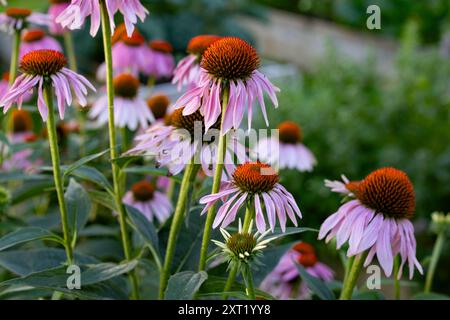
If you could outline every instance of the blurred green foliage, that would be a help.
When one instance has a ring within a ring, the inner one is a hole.
[[[361,65],[339,56],[331,47],[327,56],[320,59],[314,71],[295,81],[278,84],[282,90],[279,95],[280,108],[270,110],[271,127],[275,127],[279,122],[289,119],[298,122],[304,130],[305,144],[316,154],[318,165],[312,173],[304,174],[292,172],[283,175],[283,181],[294,194],[305,214],[304,225],[316,227],[339,206],[340,197],[323,186],[323,179],[339,179],[341,173],[354,180],[362,179],[374,169],[385,166],[394,166],[407,172],[415,186],[417,205],[416,216],[427,218],[433,210],[449,211],[450,201],[450,60],[440,56],[438,50],[432,49],[424,51],[418,50],[415,26],[409,25],[391,71],[384,75],[377,69],[375,61],[370,57]],[[261,121],[260,128],[265,127]]]
[[[369,5],[378,5],[381,9],[381,20],[382,26],[381,33],[397,36],[400,36],[402,28],[407,21],[412,18],[416,19],[419,24],[420,35],[425,43],[429,43],[439,41],[442,31],[450,21],[450,1],[446,0],[426,0],[422,1],[400,0],[256,0],[258,3],[267,5],[284,10],[305,14],[330,20],[356,28],[362,31],[367,31],[366,26],[366,21],[367,17],[366,10]]]

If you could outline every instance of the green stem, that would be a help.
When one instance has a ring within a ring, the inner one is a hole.
[[[75,72],[77,72],[77,63],[76,56],[74,48],[72,33],[70,32],[64,32],[63,36],[64,44],[67,53],[69,68]]]
[[[246,289],[248,297],[251,300],[256,300],[255,292],[254,289],[253,278],[250,266],[248,266],[242,270],[242,274],[245,280],[246,284]]]
[[[120,186],[121,178],[120,169],[113,159],[117,159],[116,135],[114,117],[114,94],[113,79],[112,60],[111,37],[111,29],[105,0],[100,0],[101,10],[102,33],[106,68],[106,76],[108,107],[108,126],[112,172],[113,180],[115,204],[118,212],[121,237],[125,258],[128,262],[132,259],[131,252],[131,245],[127,229],[126,220],[126,213],[121,199],[122,189]],[[139,299],[139,287],[135,269],[130,274],[130,279],[132,286],[132,299]]]
[[[340,297],[340,300],[350,300],[352,296],[353,290],[356,284],[359,275],[364,263],[364,261],[367,255],[367,251],[356,256],[349,271],[347,275],[347,279],[344,281],[343,286]]]
[[[195,164],[193,158],[190,163],[186,167],[181,184],[177,203],[170,229],[164,263],[160,278],[159,298],[160,300],[164,299],[164,294],[170,274],[171,267],[176,245],[177,237],[183,221],[187,205],[188,195],[199,168],[199,166]]]
[[[400,257],[397,255],[394,259],[394,270],[393,274],[394,280],[394,296],[395,300],[400,300],[401,296],[401,292],[400,281],[398,277],[399,273],[400,263]]]
[[[353,263],[355,259],[355,256],[348,257],[345,265],[345,273],[344,275],[343,284],[346,283],[348,276],[349,273],[352,267]]]
[[[62,176],[60,168],[60,161],[55,120],[54,115],[54,110],[52,94],[52,89],[50,85],[45,85],[44,94],[44,98],[48,108],[47,131],[53,169],[53,174],[60,210],[65,249],[67,258],[69,264],[72,264],[73,260],[73,253],[71,243],[68,219],[68,214],[64,196],[64,189]]]
[[[174,192],[175,188],[175,181],[174,179],[170,179],[169,182],[169,184],[167,192],[167,196],[170,202],[172,202]]]
[[[21,30],[16,30],[15,29],[13,38],[12,51],[10,64],[9,79],[9,85],[11,86],[14,82],[16,78],[17,74],[18,67],[19,51],[21,36],[20,38]]]
[[[444,247],[445,239],[445,231],[441,231],[438,235],[435,243],[434,246],[430,262],[429,268],[427,272],[425,285],[424,290],[425,293],[430,293],[432,288],[432,284],[436,268],[442,251]]]
[[[224,293],[222,297],[225,300],[229,299],[228,298],[227,292],[229,292],[236,278],[237,273],[238,269],[238,265],[237,264],[233,264],[230,270],[224,289]],[[252,205],[252,203],[250,199],[247,203],[246,210],[243,227],[243,232],[251,232],[251,230],[249,230],[250,224],[250,223],[254,217],[254,208]]]
[[[222,130],[224,119],[225,110],[228,103],[229,97],[229,89],[225,88],[223,91],[222,100],[222,107],[221,128],[219,140],[218,145],[218,150],[216,164],[216,170],[213,179],[213,183],[211,193],[212,194],[218,193],[219,191],[224,163],[224,159],[226,151],[226,135],[222,135]],[[215,217],[215,205],[213,205],[208,209],[204,230],[200,254],[199,265],[199,270],[201,271],[205,270],[207,258],[207,254],[213,222]]]

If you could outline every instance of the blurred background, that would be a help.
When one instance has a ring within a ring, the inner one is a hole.
[[[394,166],[408,173],[415,187],[417,204],[415,221],[419,260],[430,255],[435,238],[429,229],[430,215],[433,211],[450,212],[450,2],[445,0],[214,0],[142,0],[151,13],[145,23],[137,26],[149,39],[165,39],[174,46],[176,58],[183,57],[187,43],[191,37],[203,33],[240,36],[255,45],[263,58],[265,73],[281,88],[279,110],[270,110],[269,117],[273,129],[283,120],[292,120],[301,125],[304,133],[304,142],[316,155],[318,164],[313,173],[283,172],[282,181],[295,196],[304,214],[303,225],[318,228],[323,220],[337,209],[341,199],[323,186],[323,179],[338,179],[341,173],[354,180],[360,180],[371,171],[384,166]],[[85,29],[74,33],[77,53],[82,72],[93,76],[102,56],[100,36],[93,42]],[[434,291],[450,294],[450,255],[447,247],[438,268]],[[367,30],[367,7],[374,4],[381,8],[381,30]],[[10,6],[26,6],[42,11],[46,11],[47,1],[9,0]],[[2,72],[7,70],[10,39],[5,35],[1,35]],[[324,245],[322,260],[336,260],[328,249]],[[307,233],[307,240],[315,243],[315,234]],[[265,127],[261,118],[256,126]]]

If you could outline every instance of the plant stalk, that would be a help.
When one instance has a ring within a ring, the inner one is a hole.
[[[353,290],[356,284],[359,275],[364,263],[364,261],[366,257],[368,252],[366,251],[356,256],[347,275],[347,277],[343,284],[343,286],[340,297],[340,300],[350,300],[352,296]]]
[[[432,288],[432,284],[436,269],[440,256],[444,247],[445,240],[446,234],[445,236],[445,231],[441,231],[438,235],[436,241],[434,245],[432,254],[428,271],[427,272],[424,290],[425,293],[430,293]]]

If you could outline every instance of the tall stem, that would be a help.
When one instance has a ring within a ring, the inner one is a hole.
[[[222,97],[221,118],[221,127],[219,140],[218,145],[218,150],[216,162],[216,170],[213,179],[213,183],[212,187],[211,194],[215,194],[219,191],[221,180],[224,163],[224,159],[226,151],[226,135],[222,135],[222,129],[224,120],[224,116],[226,108],[228,104],[229,96],[229,89],[227,86],[223,91]],[[213,205],[208,209],[204,230],[200,254],[199,265],[199,270],[201,271],[205,270],[207,257],[207,253],[209,244],[212,227],[215,216],[215,205]]]
[[[229,299],[228,298],[227,291],[228,293],[231,289],[232,285],[233,285],[237,274],[238,268],[237,264],[233,264],[230,270],[227,281],[224,288],[224,293],[222,297],[225,300]],[[245,218],[244,219],[243,230],[244,234],[246,232],[251,233],[252,230],[249,229],[250,223],[254,217],[254,208],[252,205],[251,199],[247,202]]]
[[[394,296],[395,300],[400,300],[401,295],[401,291],[400,282],[398,275],[399,275],[400,261],[400,257],[397,255],[394,259],[394,270],[393,274],[394,280]]]
[[[441,231],[438,235],[433,249],[432,256],[430,262],[429,268],[427,272],[425,285],[424,290],[425,293],[430,293],[432,288],[432,284],[436,268],[442,251],[444,247],[445,237],[445,231]]]
[[[253,279],[252,272],[250,266],[248,266],[242,269],[242,274],[245,280],[246,284],[246,289],[248,297],[251,300],[256,300],[256,296],[255,295]]]
[[[114,117],[114,94],[113,79],[112,60],[111,37],[111,29],[105,0],[100,0],[101,10],[102,33],[103,39],[104,53],[106,68],[107,100],[108,100],[108,124],[110,148],[110,152],[114,191],[114,196],[116,207],[118,212],[122,243],[125,257],[127,261],[131,260],[131,245],[126,224],[126,214],[121,197],[123,188],[120,185],[120,169],[113,159],[117,159],[116,135]],[[132,286],[132,299],[139,299],[139,290],[137,278],[135,270],[130,272],[130,279]]]
[[[347,275],[347,278],[344,283],[343,286],[340,297],[340,300],[350,300],[352,296],[353,290],[356,284],[359,275],[363,265],[365,259],[367,255],[367,251],[356,256],[349,271]]]
[[[72,33],[67,31],[63,33],[64,45],[67,53],[69,68],[74,71],[77,72],[77,63],[76,56],[74,48]]]
[[[16,78],[17,74],[18,64],[19,55],[20,39],[21,30],[16,30],[15,29],[13,38],[12,51],[10,64],[9,79],[9,85],[11,86],[14,82]]]
[[[175,251],[176,243],[179,231],[184,218],[188,199],[188,195],[199,168],[199,166],[195,164],[193,158],[187,166],[182,181],[175,211],[171,225],[169,235],[165,257],[164,265],[161,274],[160,278],[159,299],[164,299],[164,293],[167,285],[173,258]]]
[[[72,264],[73,260],[72,242],[70,236],[67,207],[65,202],[63,181],[60,168],[60,161],[59,152],[54,114],[54,110],[52,94],[52,90],[50,85],[45,85],[44,94],[44,98],[48,108],[47,131],[53,169],[53,174],[60,210],[65,249],[67,258],[69,264]]]

